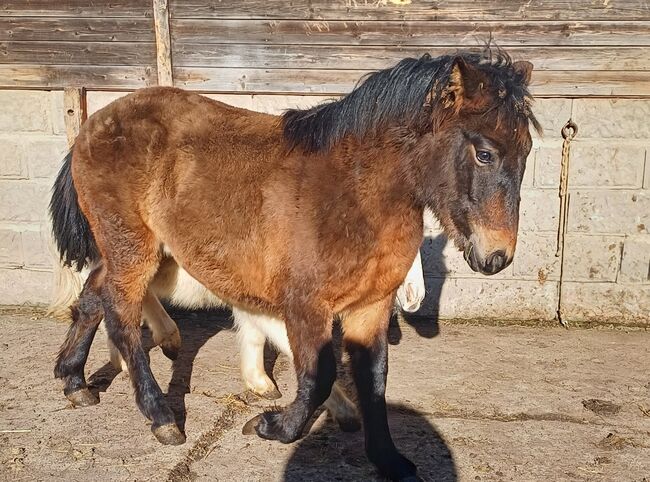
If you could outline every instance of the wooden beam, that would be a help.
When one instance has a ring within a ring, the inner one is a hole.
[[[155,43],[150,18],[85,18],[28,17],[0,17],[0,41],[36,41],[109,42],[128,42],[133,43],[142,42]]]
[[[44,65],[22,64],[0,64],[0,88],[43,89],[61,89],[72,86],[109,90],[127,90],[149,86],[156,85],[155,71],[149,66],[99,66],[77,65]]]
[[[177,86],[193,90],[208,92],[229,92],[337,95],[349,93],[365,72],[360,70],[271,69],[175,67],[174,72]],[[541,97],[650,97],[650,72],[590,71],[534,71],[531,88],[533,95]]]
[[[135,65],[151,66],[155,65],[156,47],[153,42],[140,43],[124,42],[105,42],[69,41],[61,42],[60,41],[18,41],[0,42],[0,53],[3,63],[8,64],[65,65],[64,64],[93,66],[106,65],[112,66]]]
[[[171,40],[169,26],[169,10],[167,0],[153,0],[153,7],[157,57],[157,63],[158,85],[173,86],[171,47]]]
[[[72,147],[79,133],[81,125],[87,118],[86,95],[84,88],[64,88],[64,118],[68,143],[69,147]]]
[[[426,53],[434,57],[457,52],[457,47],[435,47],[355,46],[297,45],[202,44],[174,42],[174,67],[193,67],[303,69],[370,70],[381,69],[393,66],[406,57],[419,57]],[[509,47],[507,51],[515,60],[526,59],[534,64],[535,70],[636,71],[650,71],[650,58],[647,47],[610,47],[606,49],[599,47]]]
[[[150,0],[95,0],[91,1],[85,0],[67,0],[63,1],[43,0],[1,0],[0,5],[0,16],[10,17],[14,16],[27,17],[32,16],[69,17],[73,18],[84,17],[102,18],[115,17],[151,17],[151,5]]]
[[[179,43],[281,45],[308,46],[318,45],[367,46],[379,45],[394,46],[458,46],[478,47],[490,38],[500,47],[523,46],[619,46],[650,45],[650,22],[646,21],[489,21],[411,21],[269,20],[211,19],[207,18],[189,19],[171,18],[171,30],[174,46]],[[6,30],[14,35],[10,39],[21,40],[28,35],[35,35],[37,26],[26,22],[23,27],[8,25]],[[54,39],[51,27],[42,34]],[[56,32],[57,38],[64,35],[62,25]],[[0,18],[0,38],[2,38],[2,22]]]
[[[582,21],[595,20],[650,20],[650,4],[645,0],[510,0],[506,1],[486,0],[418,0],[398,5],[390,1],[366,0],[318,0],[302,1],[268,0],[229,1],[218,0],[171,0],[172,16],[177,19],[184,18],[277,19],[322,20],[389,20],[393,21],[414,20],[452,21],[505,20],[557,20],[561,21],[572,20]],[[10,0],[13,4],[19,0]]]

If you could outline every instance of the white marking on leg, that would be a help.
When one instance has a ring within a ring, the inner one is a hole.
[[[423,274],[422,262],[419,250],[417,255],[404,281],[397,291],[397,303],[405,312],[414,312],[419,309],[425,297],[425,286]]]
[[[275,391],[276,387],[272,381],[267,375],[264,368],[264,346],[266,339],[265,334],[258,329],[257,318],[264,316],[253,314],[233,307],[233,316],[240,346],[241,368],[241,374],[247,388],[260,395],[263,395]]]

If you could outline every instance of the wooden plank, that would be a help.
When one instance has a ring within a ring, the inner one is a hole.
[[[153,0],[153,4],[156,46],[156,52],[158,79],[158,84],[169,86],[173,85],[171,48],[171,41],[169,27],[169,13],[167,0]]]
[[[321,0],[299,1],[273,0],[250,0],[235,2],[225,2],[221,0],[171,0],[172,18],[295,19],[330,20],[462,20],[613,20],[650,20],[650,4],[645,0],[507,0],[418,0],[397,5],[392,1],[362,0]]]
[[[152,17],[152,6],[150,0],[22,0],[3,0],[0,4],[0,16],[38,16],[61,17]]]
[[[48,89],[61,89],[74,86],[108,90],[133,89],[157,84],[156,67],[132,66],[98,66],[76,65],[36,65],[0,64],[0,88],[25,88]]]
[[[310,45],[343,45],[440,46],[444,45],[473,46],[483,43],[492,36],[495,43],[503,47],[512,46],[595,46],[650,45],[650,21],[606,22],[599,21],[591,22],[574,21],[564,22],[547,21],[533,22],[497,22],[491,21],[471,22],[397,21],[320,21],[298,20],[231,20],[209,19],[172,19],[172,37],[175,43],[212,43]]]
[[[78,135],[82,123],[86,120],[87,116],[86,95],[84,87],[80,88],[64,88],[64,119],[68,143],[69,147],[72,147]]]
[[[173,54],[175,66],[184,67],[278,68],[283,68],[372,70],[390,67],[406,57],[419,57],[426,53],[436,56],[455,53],[459,50],[455,47],[402,47],[382,46],[358,47],[295,45],[271,45],[199,44],[175,43]],[[513,58],[531,60],[539,70],[650,70],[650,56],[646,47],[620,47],[603,49],[599,47],[512,47],[507,50]]]
[[[357,70],[256,69],[200,68],[176,67],[174,71],[175,86],[206,92],[290,93],[301,94],[338,95],[348,93],[365,72]],[[48,66],[26,65],[0,65],[0,88],[61,89],[72,86],[83,86],[97,90],[128,90],[154,85],[158,82],[155,69],[137,66],[109,67],[105,66],[65,65]],[[534,73],[532,91],[539,97],[650,97],[650,72],[596,72],[574,71],[539,71]]]
[[[357,70],[260,69],[210,68],[196,68],[174,67],[175,86],[209,92],[293,93],[328,95],[337,95],[349,92],[365,72]],[[564,97],[597,96],[614,97],[621,96],[650,97],[650,72],[596,72],[574,71],[539,71],[534,73],[532,88],[534,94],[543,97]]]
[[[70,41],[93,42],[153,42],[154,38],[151,20],[146,18],[67,18],[63,19],[51,17],[0,17],[0,41]]]
[[[119,65],[153,65],[156,61],[155,43],[142,42],[138,43],[122,42],[55,42],[33,41],[23,41],[19,42],[0,42],[0,62],[7,63],[40,64],[46,65],[53,64]]]

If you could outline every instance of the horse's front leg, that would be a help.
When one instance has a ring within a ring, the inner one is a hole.
[[[315,411],[329,396],[336,377],[336,362],[332,344],[332,324],[333,314],[327,309],[309,309],[303,306],[286,311],[286,327],[297,376],[298,388],[295,400],[282,410],[266,412],[260,416],[255,428],[258,435],[263,438],[277,440],[287,444],[300,438],[305,425]]]
[[[391,296],[382,301],[347,314],[343,319],[344,343],[351,357],[353,375],[357,389],[363,420],[366,452],[370,461],[376,465],[382,474],[393,480],[416,480],[416,466],[397,451],[393,442],[388,425],[385,395],[388,364],[388,349],[387,336],[389,317],[392,309],[393,297]]]

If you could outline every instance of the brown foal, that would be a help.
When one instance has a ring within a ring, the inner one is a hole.
[[[396,290],[411,267],[422,238],[423,209],[430,207],[473,269],[489,275],[504,269],[513,259],[517,235],[520,186],[531,144],[529,122],[539,128],[530,110],[531,100],[527,87],[533,65],[527,62],[512,62],[504,52],[484,54],[463,53],[435,58],[405,59],[394,67],[374,73],[345,98],[307,110],[292,110],[279,117],[238,109],[177,88],[147,88],[120,99],[91,116],[84,125],[56,181],[51,207],[55,236],[63,261],[81,266],[91,261],[95,266],[73,310],[73,322],[58,357],[54,374],[65,381],[65,394],[78,406],[98,402],[87,389],[83,368],[98,324],[103,316],[111,339],[126,360],[139,408],[153,423],[153,434],[164,444],[183,443],[184,437],[150,369],[140,341],[141,302],[165,252],[226,304],[284,319],[298,379],[297,398],[284,409],[260,414],[255,428],[260,437],[289,443],[299,438],[308,419],[328,397],[337,372],[331,343],[333,317],[341,316],[346,348],[350,354],[365,429],[367,454],[385,476],[398,480],[415,479],[416,467],[395,449],[386,417],[387,328]]]

